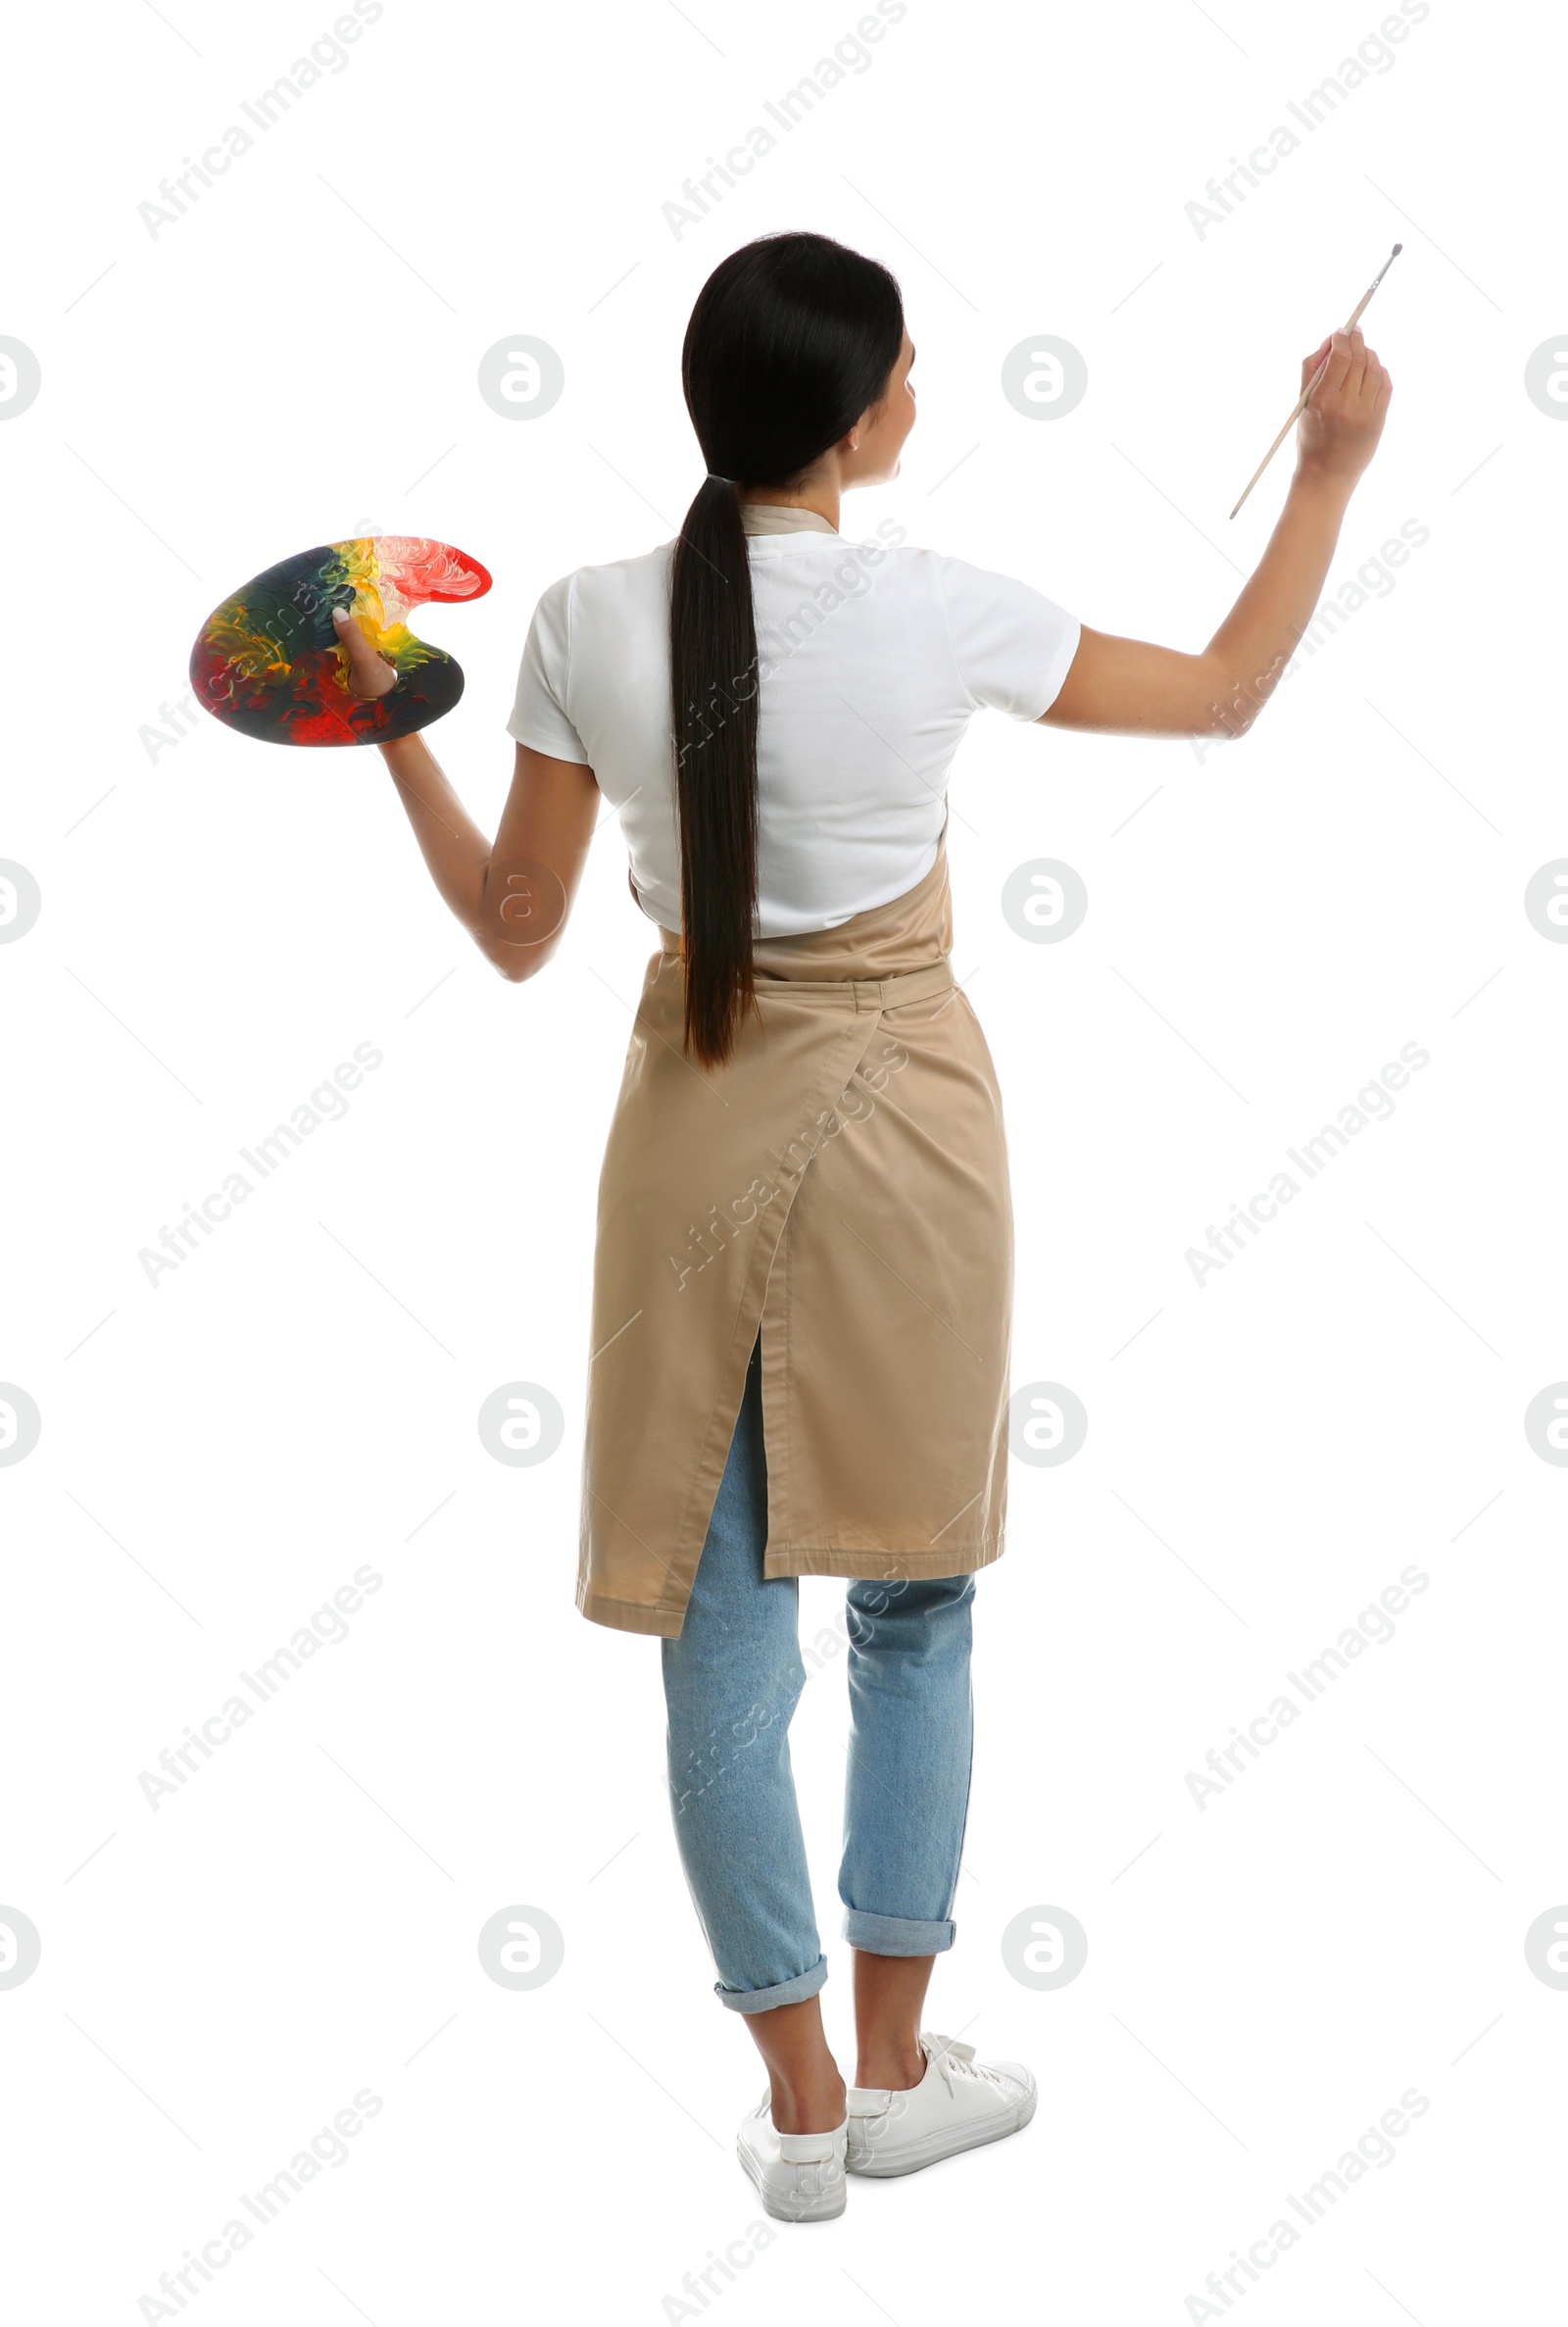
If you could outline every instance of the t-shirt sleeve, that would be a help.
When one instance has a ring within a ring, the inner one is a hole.
[[[589,766],[589,756],[566,710],[569,666],[571,575],[551,584],[538,601],[521,656],[514,708],[507,730],[515,740],[551,757]]]
[[[1077,650],[1082,628],[1078,619],[1023,581],[975,568],[961,560],[943,557],[936,560],[936,582],[959,677],[973,705],[998,709],[1020,720],[1037,720],[1056,698]]]

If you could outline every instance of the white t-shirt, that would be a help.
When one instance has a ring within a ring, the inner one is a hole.
[[[1038,719],[1059,691],[1079,643],[1080,621],[1029,585],[934,552],[884,540],[849,541],[811,513],[752,506],[745,513],[759,652],[759,937],[767,938],[826,928],[908,892],[932,866],[945,823],[948,769],[974,711],[989,705],[1024,722]],[[544,754],[590,767],[605,797],[618,810],[638,900],[651,918],[671,931],[681,928],[679,853],[669,699],[668,613],[672,542],[635,558],[578,569],[550,585],[537,605],[522,656],[509,734]],[[878,531],[903,537],[891,520]]]

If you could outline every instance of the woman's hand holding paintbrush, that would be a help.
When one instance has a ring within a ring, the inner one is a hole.
[[[1364,342],[1360,328],[1335,332],[1302,361],[1301,383],[1306,400],[1297,426],[1298,476],[1316,476],[1349,489],[1371,461],[1381,435],[1392,391],[1391,375]]]

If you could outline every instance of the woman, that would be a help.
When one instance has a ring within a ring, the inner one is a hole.
[[[934,1958],[949,1947],[971,1767],[969,1654],[974,1576],[1003,1551],[1012,1244],[1002,1107],[984,1035],[951,972],[945,793],[953,752],[981,704],[1041,724],[1167,737],[1244,732],[1311,618],[1352,487],[1379,441],[1391,381],[1358,333],[1337,333],[1303,362],[1303,384],[1325,366],[1298,426],[1297,470],[1269,547],[1219,631],[1195,655],[1091,630],[1027,585],[918,548],[840,539],[841,494],[892,478],[916,413],[899,286],[886,269],[820,235],[768,236],[727,257],[702,289],[683,346],[683,390],[708,471],[675,543],[557,581],[538,603],[518,674],[514,783],[493,847],[468,818],[419,734],[381,747],[440,893],[505,976],[532,977],[559,945],[604,798],[620,813],[634,899],[658,927],[600,1183],[577,1605],[592,1621],[661,1637],[675,1830],[725,2005],[743,2015],[768,2068],[769,2090],[741,2126],[738,2152],[771,2214],[811,2221],[843,2211],[848,2173],[897,2175],[1020,2129],[1034,2112],[1033,2077],[921,2029]],[[852,1733],[840,1888],[855,1963],[857,2083],[847,2088],[824,2037],[818,1996],[824,1978],[786,1739],[801,1685],[796,1577],[846,1577]],[[381,694],[395,681],[359,625],[338,618],[353,687]]]

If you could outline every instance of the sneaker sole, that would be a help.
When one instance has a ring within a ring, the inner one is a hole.
[[[748,2177],[757,2189],[764,2210],[773,2218],[796,2223],[808,2223],[837,2218],[845,2212],[847,2204],[847,2187],[842,2177],[837,2186],[809,2200],[786,2203],[768,2188],[759,2164],[744,2145],[737,2141],[737,2155]]]
[[[934,2133],[903,2149],[873,2154],[864,2160],[858,2160],[852,2149],[847,2159],[846,2172],[865,2178],[895,2178],[910,2173],[950,2156],[1003,2140],[1027,2127],[1036,2112],[1038,2094],[1030,2094],[1018,2107],[1011,2122],[956,2138]]]

